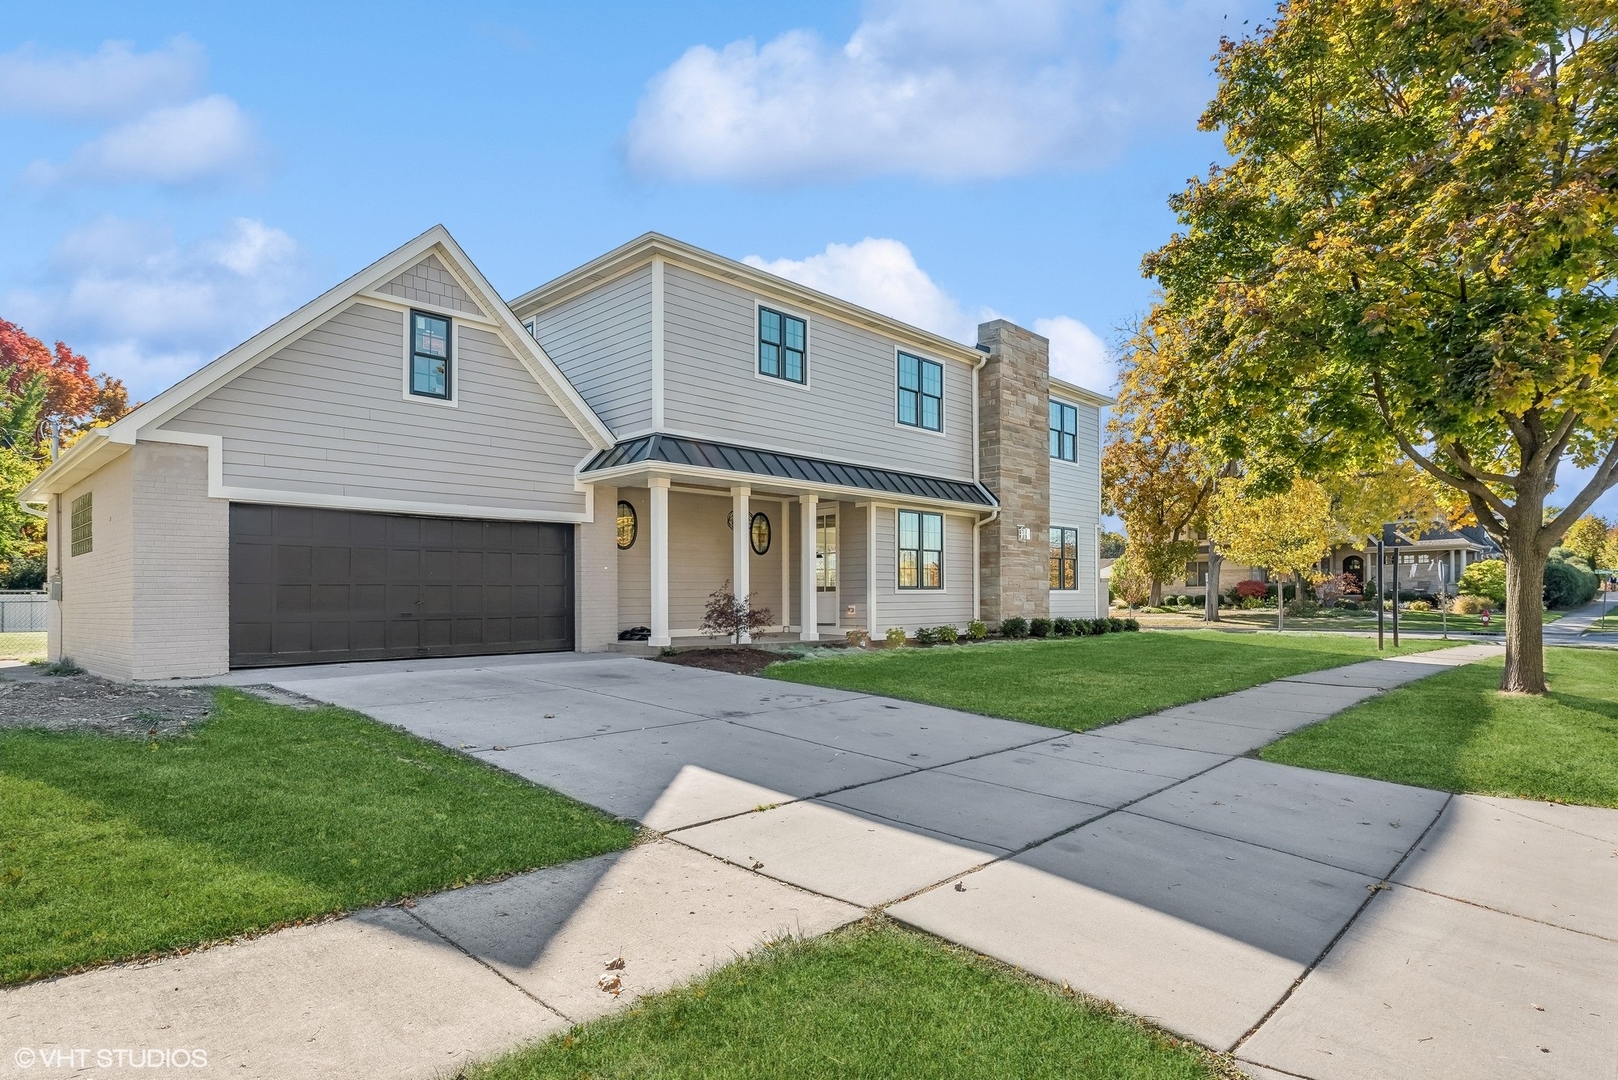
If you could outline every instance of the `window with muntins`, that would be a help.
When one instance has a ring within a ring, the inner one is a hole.
[[[1074,528],[1051,527],[1049,531],[1050,547],[1050,588],[1054,591],[1074,590],[1078,588],[1076,575],[1078,530]]]
[[[70,550],[73,557],[93,551],[93,512],[92,493],[87,493],[72,501],[71,507],[70,528]]]
[[[898,514],[898,589],[942,589],[943,517],[939,513],[900,510]]]
[[[807,329],[805,320],[766,308],[760,307],[758,319],[758,374],[801,384],[807,382]]]
[[[942,431],[943,368],[940,363],[920,358],[901,352],[898,356],[898,421],[902,424],[934,431]]]
[[[451,344],[450,319],[413,311],[410,316],[411,326],[411,349],[410,394],[448,401],[451,396]]]
[[[1076,447],[1077,413],[1076,407],[1062,402],[1051,400],[1049,404],[1049,456],[1054,459],[1076,462]]]

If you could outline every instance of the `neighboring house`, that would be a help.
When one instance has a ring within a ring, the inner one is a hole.
[[[1100,410],[1110,399],[1049,377],[1047,340],[1002,320],[982,325],[974,349],[769,274],[651,233],[507,304],[442,227],[431,229],[108,427],[90,431],[21,494],[49,522],[50,654],[118,678],[206,676],[239,666],[612,647],[642,626],[651,647],[697,636],[707,595],[727,585],[773,612],[769,633],[805,639],[1024,615],[1097,615],[1106,605],[1098,590]]]
[[[1452,594],[1466,566],[1479,560],[1504,557],[1495,541],[1479,526],[1465,526],[1459,529],[1435,527],[1417,533],[1405,526],[1384,526],[1384,588],[1391,591],[1394,560],[1398,560],[1400,590],[1438,594],[1442,588]],[[1318,565],[1322,573],[1351,575],[1371,590],[1375,590],[1376,556],[1374,545],[1340,545]],[[1165,585],[1165,592],[1203,592],[1207,587],[1209,568],[1206,540],[1196,558],[1188,563],[1186,577]],[[1263,568],[1244,566],[1222,559],[1218,589],[1225,592],[1244,580],[1272,580],[1268,571]]]

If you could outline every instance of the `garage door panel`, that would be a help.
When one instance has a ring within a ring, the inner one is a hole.
[[[560,524],[425,518],[302,508],[231,505],[231,647],[233,667],[346,660],[572,649],[572,527]]]

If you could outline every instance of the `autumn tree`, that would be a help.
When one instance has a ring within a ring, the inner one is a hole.
[[[1322,577],[1316,566],[1332,547],[1335,525],[1331,500],[1321,483],[1299,478],[1286,490],[1267,493],[1238,479],[1222,483],[1210,503],[1209,532],[1215,543],[1236,561],[1293,577],[1306,585],[1313,585]],[[1278,629],[1284,629],[1284,584],[1278,583],[1277,597]]]
[[[1149,318],[1132,334],[1123,357],[1118,399],[1108,424],[1109,438],[1101,457],[1103,510],[1123,519],[1132,564],[1150,583],[1148,600],[1153,607],[1161,603],[1162,583],[1184,575],[1188,562],[1196,556],[1214,475],[1199,447],[1174,433],[1175,402],[1161,394],[1161,385],[1174,363],[1177,333],[1173,323]]]
[[[1608,531],[1601,553],[1601,560],[1597,565],[1598,569],[1618,570],[1618,524],[1614,524]]]
[[[1126,546],[1125,552],[1113,562],[1109,569],[1109,582],[1112,593],[1133,609],[1148,601],[1153,583],[1142,562],[1136,555],[1132,546]]]
[[[1166,390],[1182,404],[1184,434],[1218,446],[1230,457],[1275,461],[1279,474],[1324,476],[1400,453],[1464,498],[1477,521],[1502,545],[1508,569],[1507,652],[1501,688],[1537,694],[1546,692],[1540,612],[1544,562],[1570,525],[1618,480],[1618,208],[1613,179],[1618,173],[1618,42],[1610,5],[1585,2],[1510,4],[1484,0],[1291,0],[1272,25],[1220,50],[1218,91],[1201,124],[1223,132],[1229,159],[1171,201],[1183,229],[1144,263],[1193,346]],[[1548,520],[1543,512],[1564,458],[1591,470],[1589,480]]]
[[[1562,540],[1561,545],[1585,559],[1591,568],[1602,566],[1602,558],[1610,526],[1602,517],[1586,514],[1569,527]]]

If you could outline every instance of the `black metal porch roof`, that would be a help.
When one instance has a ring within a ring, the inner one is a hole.
[[[899,496],[951,502],[980,507],[995,507],[998,501],[979,483],[941,479],[918,474],[869,467],[662,434],[652,434],[624,441],[598,454],[581,470],[586,474],[634,464],[659,463],[757,475],[791,481],[865,490]]]

